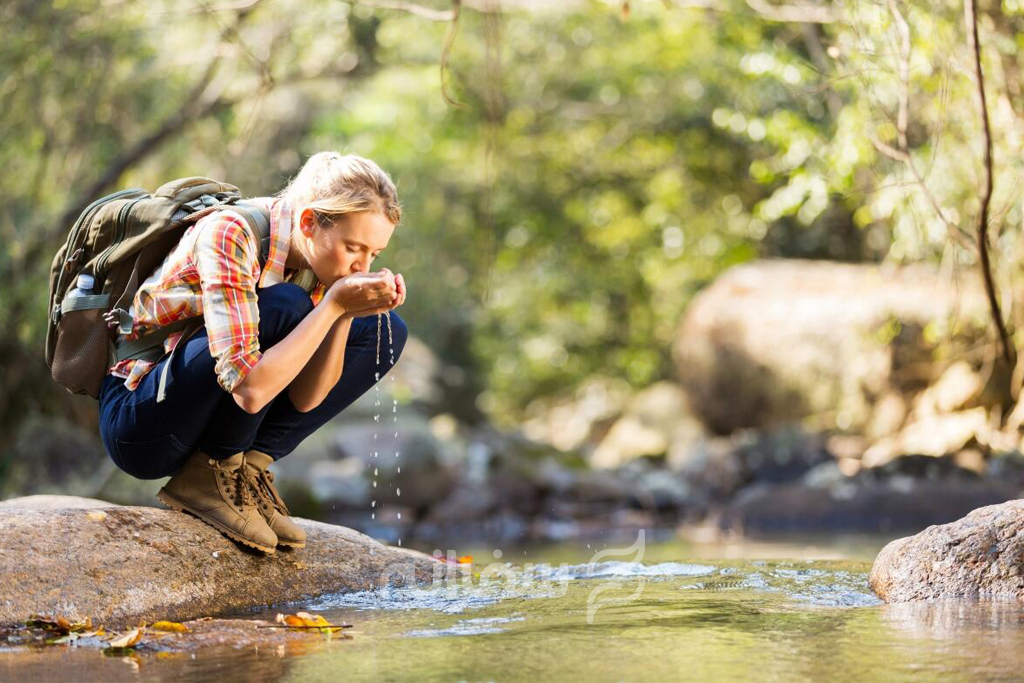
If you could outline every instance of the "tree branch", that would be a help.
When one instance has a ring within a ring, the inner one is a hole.
[[[984,163],[985,179],[977,232],[977,240],[983,279],[992,317],[998,332],[1004,359],[1013,368],[1015,351],[1011,343],[1002,315],[991,270],[989,251],[988,228],[989,209],[993,190],[993,147],[986,96],[976,13],[976,0],[964,0],[964,12],[969,44],[972,50],[984,141]]]

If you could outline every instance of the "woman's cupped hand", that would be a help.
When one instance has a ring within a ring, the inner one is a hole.
[[[380,314],[394,309],[403,304],[406,298],[407,288],[402,274],[394,274],[387,267],[375,272],[358,272],[338,279],[329,288],[326,297],[341,309],[343,315],[358,317]]]

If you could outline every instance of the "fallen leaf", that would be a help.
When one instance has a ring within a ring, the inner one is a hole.
[[[65,635],[73,631],[85,631],[92,628],[91,619],[87,619],[83,622],[79,622],[73,624],[63,617],[49,618],[36,615],[32,615],[24,624],[30,628],[37,628]]]
[[[189,630],[185,625],[180,623],[167,621],[159,621],[152,624],[150,627],[158,631],[176,632],[181,633],[188,632]]]
[[[457,564],[472,564],[474,558],[470,555],[466,555],[458,558],[457,560]]]
[[[143,630],[139,628],[135,628],[119,638],[113,640],[108,643],[108,648],[130,648],[135,646],[141,641],[143,634]]]
[[[338,625],[330,623],[321,615],[312,615],[307,612],[300,612],[293,615],[277,614],[276,621],[292,628],[301,629],[310,629],[317,628],[322,632],[333,633],[338,632],[350,626],[346,625]]]

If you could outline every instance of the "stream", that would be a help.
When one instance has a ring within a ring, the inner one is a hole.
[[[334,623],[352,623],[351,639],[310,638],[310,644],[273,651],[204,650],[194,655],[149,653],[132,660],[104,657],[95,650],[52,648],[18,664],[19,680],[58,680],[209,681],[269,679],[300,682],[352,680],[493,681],[649,681],[653,680],[916,681],[1019,680],[1024,666],[1024,611],[1018,603],[957,601],[887,606],[872,595],[866,582],[871,559],[885,539],[866,539],[697,545],[676,539],[634,544],[630,554],[642,553],[642,562],[631,562],[624,549],[575,543],[504,549],[459,547],[459,554],[474,555],[474,571],[493,578],[467,578],[425,588],[330,595],[285,609],[318,612]],[[248,616],[273,619],[279,608]]]

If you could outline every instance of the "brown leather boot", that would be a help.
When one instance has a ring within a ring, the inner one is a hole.
[[[257,506],[270,528],[276,533],[279,545],[297,548],[305,547],[306,533],[289,516],[289,511],[273,483],[275,475],[266,468],[274,461],[271,456],[256,450],[250,450],[245,453],[245,461],[252,471],[256,486]]]
[[[216,460],[197,450],[189,456],[181,470],[175,474],[159,492],[156,497],[174,510],[191,513],[230,538],[272,555],[279,540],[258,510],[253,492],[255,482],[245,466],[243,452],[223,460]]]

